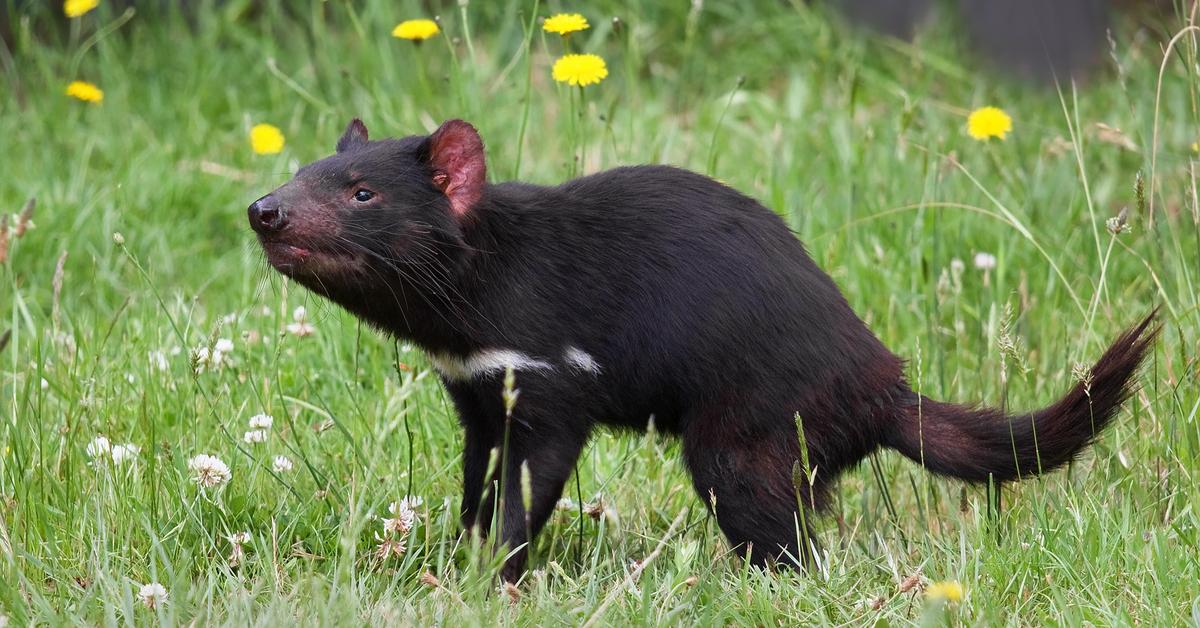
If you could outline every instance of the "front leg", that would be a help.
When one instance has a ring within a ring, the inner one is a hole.
[[[528,553],[528,545],[549,519],[591,431],[592,420],[579,410],[583,404],[568,402],[575,397],[540,378],[523,378],[518,374],[521,391],[512,418],[506,421],[499,378],[446,383],[465,431],[463,464],[464,488],[461,514],[464,529],[488,535],[495,514],[499,512],[499,539],[506,552],[516,550],[505,563],[502,574],[505,581],[516,582],[523,573]],[[530,474],[531,508],[526,512],[521,485],[522,463],[526,463]],[[491,477],[485,478],[493,449],[499,449],[500,457]]]
[[[535,420],[536,413],[522,413],[518,411],[510,426],[506,452],[501,452],[503,476],[494,482],[500,486],[501,503],[498,511],[501,515],[500,535],[503,551],[511,552],[502,569],[501,575],[505,582],[517,582],[525,571],[529,546],[549,519],[590,433],[590,425],[584,424],[581,418],[565,415],[542,421]],[[522,465],[528,468],[530,494],[530,508],[526,510],[522,486]],[[532,417],[528,421],[521,417]]]
[[[461,525],[466,532],[482,535],[487,534],[491,522],[493,509],[490,504],[484,507],[485,482],[491,451],[501,445],[501,430],[494,408],[487,407],[472,388],[462,383],[446,382],[446,387],[454,403],[464,430],[463,475],[463,491],[460,512]]]
[[[500,447],[501,443],[496,431],[485,426],[464,423],[463,484],[463,492],[460,512],[463,529],[474,534],[485,535],[490,527],[493,510],[491,503],[484,505],[485,480],[492,449]]]

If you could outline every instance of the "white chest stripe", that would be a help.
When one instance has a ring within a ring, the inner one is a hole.
[[[567,365],[575,369],[597,375],[600,373],[600,366],[590,354],[574,346],[567,346],[564,352],[564,360]]]
[[[533,371],[552,372],[556,370],[555,365],[547,361],[533,357],[518,351],[506,349],[486,349],[464,357],[442,354],[430,354],[429,358],[435,368],[446,378],[453,381],[467,381],[480,376],[503,372],[510,367],[517,371]],[[567,346],[563,353],[563,364],[570,370],[598,375],[602,368],[590,354],[574,346]]]
[[[553,371],[554,367],[551,363],[534,358],[518,351],[502,349],[488,349],[463,357],[440,354],[431,354],[430,359],[436,369],[447,379],[458,381],[466,381],[478,376],[505,371],[510,365],[515,371],[528,370]]]

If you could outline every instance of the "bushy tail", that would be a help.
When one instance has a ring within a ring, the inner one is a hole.
[[[1062,399],[1047,408],[1024,415],[1009,416],[996,409],[970,407],[935,401],[922,396],[905,409],[894,424],[885,443],[933,472],[970,481],[1011,480],[1052,470],[1073,459],[1115,416],[1120,406],[1132,393],[1132,378],[1161,329],[1153,324],[1157,311],[1118,338],[1090,370],[1090,379],[1076,384]]]

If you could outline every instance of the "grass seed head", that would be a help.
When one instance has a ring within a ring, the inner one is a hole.
[[[21,211],[17,216],[14,233],[15,238],[21,238],[30,229],[35,227],[31,220],[36,204],[36,198],[30,197],[25,204]]]
[[[9,218],[7,214],[0,216],[0,265],[7,261],[9,248],[9,230],[8,226]]]

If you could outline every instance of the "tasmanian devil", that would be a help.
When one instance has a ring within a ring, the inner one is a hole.
[[[522,575],[529,538],[543,527],[595,426],[645,427],[651,419],[661,431],[678,435],[695,488],[734,547],[755,564],[802,564],[811,544],[804,508],[821,508],[837,475],[881,447],[892,447],[933,472],[974,482],[1005,481],[1049,471],[1069,461],[1112,419],[1131,390],[1131,380],[1158,331],[1152,315],[1117,338],[1082,381],[1048,408],[1021,415],[936,401],[914,392],[904,378],[903,363],[873,335],[779,217],[749,197],[706,177],[669,166],[622,167],[548,187],[517,183],[487,183],[483,142],[471,124],[451,119],[430,135],[369,142],[366,127],[356,118],[337,143],[336,154],[301,168],[292,180],[248,206],[248,218],[272,267],[387,333],[416,343],[428,353],[457,409],[464,433],[462,522],[468,528],[489,529],[494,512],[500,510],[499,540],[514,551],[501,573],[510,582]],[[520,393],[507,428],[502,386],[507,368],[514,370]],[[520,479],[523,462],[531,477],[532,509],[526,514]],[[503,462],[486,478],[490,452],[507,442]],[[805,479],[793,482],[803,443],[807,448]]]

